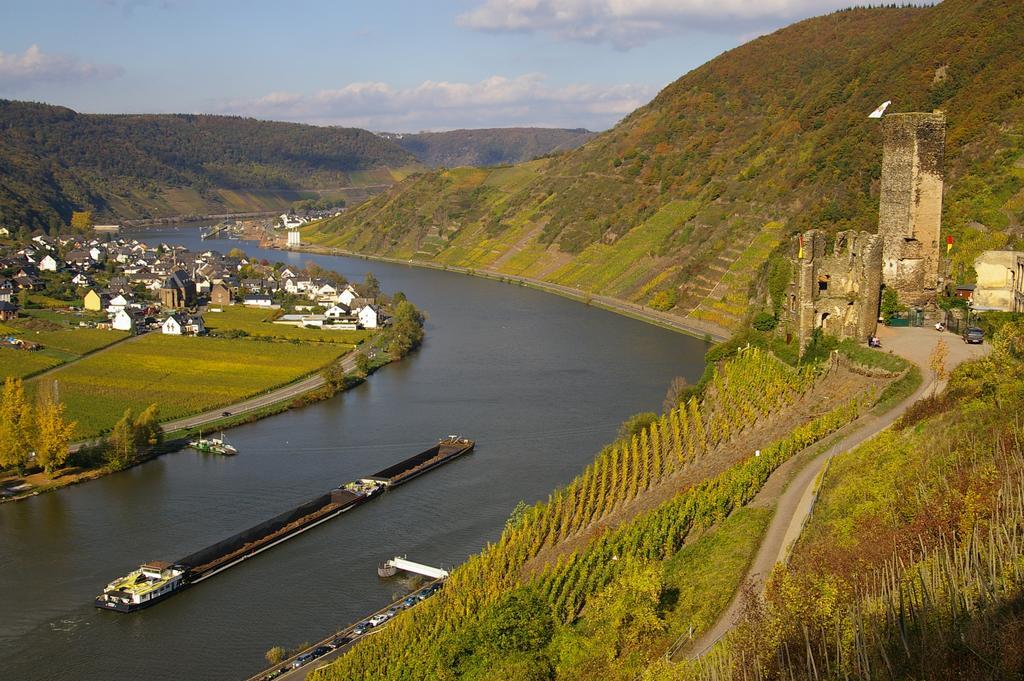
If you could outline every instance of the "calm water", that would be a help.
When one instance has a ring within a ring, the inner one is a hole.
[[[15,680],[241,679],[261,668],[265,649],[315,639],[382,605],[404,588],[400,582],[377,579],[376,562],[399,553],[431,565],[454,566],[495,538],[517,500],[536,501],[577,474],[632,412],[659,409],[669,379],[678,374],[695,381],[702,367],[704,342],[530,289],[453,274],[346,258],[261,251],[248,242],[212,241],[205,244],[223,251],[241,245],[250,255],[299,264],[311,259],[358,282],[371,269],[389,291],[402,290],[428,314],[427,341],[417,353],[378,372],[364,385],[328,401],[231,430],[229,437],[241,454],[227,460],[183,450],[119,474],[17,503],[0,505],[0,678]],[[141,613],[122,615],[94,610],[91,600],[109,580],[150,559],[174,559],[263,520],[307,498],[415,453],[450,432],[476,439],[477,451]],[[195,227],[145,232],[145,239],[201,247]]]

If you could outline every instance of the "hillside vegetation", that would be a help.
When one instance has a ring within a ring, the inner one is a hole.
[[[575,480],[534,506],[519,505],[498,540],[455,570],[440,595],[400,615],[378,634],[365,639],[314,679],[631,679],[682,633],[709,627],[739,584],[771,515],[765,508],[745,508],[776,468],[853,420],[877,397],[877,383],[856,374],[857,385],[836,389],[845,379],[837,360],[793,368],[766,351],[750,345],[719,350],[699,388],[660,415],[639,415],[624,424],[620,439],[605,448]]]
[[[338,193],[351,186],[390,184],[418,165],[414,157],[388,141],[365,130],[271,122],[236,117],[201,115],[104,115],[80,114],[62,107],[0,99],[0,223],[10,227],[48,228],[69,221],[72,210],[93,210],[103,219],[137,218],[186,214],[270,210],[285,207],[295,199]]]
[[[504,165],[527,161],[545,155],[575,149],[593,137],[594,133],[584,129],[526,128],[492,128],[488,129],[464,129],[442,132],[429,132],[410,134],[382,133],[382,136],[394,142],[429,167],[487,166]]]
[[[944,231],[956,237],[953,272],[973,276],[970,262],[979,250],[1020,243],[1024,214],[1024,64],[1019,47],[1024,18],[1017,0],[947,0],[935,7],[854,9],[804,21],[725,53],[666,87],[655,99],[579,149],[560,156],[499,169],[457,169],[417,175],[345,215],[311,230],[306,239],[328,246],[407,258],[413,257],[528,276],[621,298],[736,329],[755,300],[763,300],[766,263],[790,234],[809,228],[876,230],[881,150],[880,125],[866,117],[883,100],[894,99],[893,111],[944,109],[949,121]]]

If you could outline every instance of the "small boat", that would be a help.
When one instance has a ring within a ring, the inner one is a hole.
[[[200,432],[199,439],[189,442],[189,447],[201,452],[230,456],[237,454],[238,450],[227,442],[221,432],[220,438],[203,438]]]

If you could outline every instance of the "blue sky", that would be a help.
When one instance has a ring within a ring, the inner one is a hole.
[[[721,52],[798,19],[823,13],[849,4],[849,0],[454,0],[447,2],[312,0],[269,1],[203,0],[0,0],[0,97],[62,104],[83,112],[167,112],[230,113],[268,119],[363,127],[377,131],[405,131],[521,125],[606,128],[656,94],[665,85]]]

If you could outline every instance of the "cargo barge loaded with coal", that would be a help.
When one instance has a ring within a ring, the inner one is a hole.
[[[96,607],[117,612],[132,612],[150,606],[187,587],[197,583],[345,512],[384,492],[473,450],[475,442],[456,436],[450,436],[422,452],[369,476],[350,482],[215,544],[190,554],[174,562],[154,561],[146,563],[127,575],[111,582],[95,600]]]

